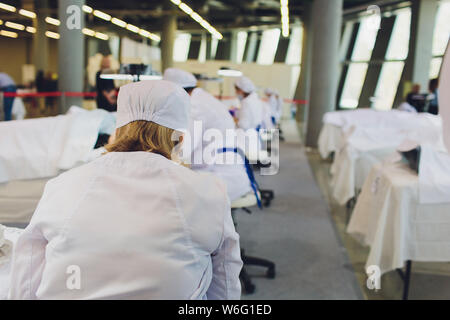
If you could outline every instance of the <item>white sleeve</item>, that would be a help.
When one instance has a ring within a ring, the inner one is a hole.
[[[237,115],[238,119],[238,124],[237,122],[238,127],[245,130],[250,129],[252,129],[251,122],[251,113],[250,106],[247,105],[243,103],[240,108]]]
[[[20,236],[14,248],[13,257],[11,267],[10,290],[9,299],[18,299],[23,300],[36,299],[36,292],[40,284],[45,263],[45,251],[47,242],[39,230],[34,226],[30,224]]]
[[[241,296],[241,287],[239,275],[243,265],[241,258],[239,239],[239,236],[235,230],[230,211],[229,206],[227,206],[228,210],[225,214],[224,223],[224,230],[221,242],[218,249],[212,254],[213,272],[213,276],[211,284],[207,292],[207,300],[239,300]]]

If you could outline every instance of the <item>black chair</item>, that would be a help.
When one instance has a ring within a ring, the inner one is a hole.
[[[252,283],[251,278],[247,272],[245,267],[249,265],[258,266],[267,268],[266,275],[267,278],[271,279],[275,278],[276,273],[275,270],[275,264],[268,260],[260,258],[248,256],[246,255],[244,250],[241,248],[241,257],[243,261],[244,265],[242,269],[240,274],[240,278],[242,282],[244,291],[249,294],[254,293],[255,289],[255,285]],[[236,226],[236,221],[234,217],[237,210],[241,209],[246,212],[250,214],[249,207],[253,207],[257,205],[257,201],[256,197],[254,193],[250,193],[233,202],[231,205],[233,220]]]

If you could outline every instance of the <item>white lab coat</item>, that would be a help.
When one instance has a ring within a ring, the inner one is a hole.
[[[210,144],[216,142],[203,139],[203,133],[194,132],[193,122],[191,126],[192,148],[192,154],[191,158],[193,170],[199,170],[208,171],[218,176],[223,179],[227,186],[227,192],[231,202],[252,191],[249,178],[248,177],[243,163],[227,164],[217,164],[208,165],[203,163],[197,164],[194,163],[194,157],[197,159],[202,159],[202,154]],[[200,121],[204,131],[211,129],[217,129],[222,133],[224,140],[218,143],[217,150],[224,147],[233,148],[237,146],[231,141],[226,141],[226,130],[235,130],[235,124],[233,118],[220,101],[206,91],[200,88],[193,89],[191,97],[191,121]]]
[[[272,121],[272,113],[271,106],[265,101],[261,100],[261,105],[263,108],[263,115],[262,128],[267,130],[274,129],[274,125]]]
[[[241,101],[241,108],[237,111],[236,115],[238,119],[238,127],[246,130],[251,129],[255,129],[259,126],[262,126],[263,122],[263,109],[262,102],[259,98],[256,92],[251,93],[251,94]]]
[[[108,153],[86,165],[70,170],[49,182],[30,224],[18,240],[13,255],[10,298],[15,299],[238,299],[240,295],[239,275],[242,265],[240,256],[239,237],[234,228],[223,184],[212,175],[196,173],[157,154],[145,152]],[[80,289],[76,288],[78,274]]]
[[[281,117],[283,104],[283,99],[276,94],[273,94],[269,96],[268,102],[271,107],[271,111],[272,115],[275,119],[276,123],[278,123]]]

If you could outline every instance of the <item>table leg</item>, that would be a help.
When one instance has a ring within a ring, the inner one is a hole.
[[[410,260],[409,259],[406,263],[406,267],[403,280],[404,280],[403,295],[402,299],[404,300],[408,300],[409,291],[410,279],[411,275],[411,271],[412,261]]]

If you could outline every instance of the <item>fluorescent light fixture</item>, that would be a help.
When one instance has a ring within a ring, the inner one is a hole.
[[[21,24],[16,23],[8,21],[6,22],[5,23],[5,27],[6,27],[18,30],[25,30],[25,26]]]
[[[289,15],[288,0],[280,0],[280,8],[282,27],[282,36],[284,37],[288,37],[289,35]]]
[[[243,75],[243,73],[241,71],[229,69],[221,69],[216,73],[220,76],[227,77],[239,77]]]
[[[94,16],[95,16],[104,20],[109,21],[111,20],[111,16],[110,15],[98,10],[94,10],[93,12]]]
[[[51,25],[59,26],[60,24],[60,20],[50,17],[46,17],[45,20],[48,24],[53,24]]]
[[[139,33],[140,29],[139,27],[138,29],[138,27],[131,24],[127,24],[126,29],[135,33]]]
[[[160,75],[140,75],[139,78],[141,81],[150,80],[161,80],[164,78]]]
[[[93,10],[90,6],[84,5],[83,4],[82,9],[83,11],[87,13],[92,13],[93,11]]]
[[[149,38],[151,34],[150,32],[142,29],[140,29],[139,33],[141,36]]]
[[[82,33],[88,36],[93,36],[91,37],[95,36],[96,32],[94,30],[87,28],[83,28],[82,31]]]
[[[112,18],[111,21],[114,24],[120,27],[125,28],[127,25],[128,24],[124,21],[116,18]]]
[[[19,35],[15,32],[8,31],[4,30],[0,30],[0,35],[3,36],[9,37],[12,38],[17,38],[18,36]]]
[[[150,39],[158,42],[162,40],[161,39],[158,35],[154,34],[151,34],[149,37]]]
[[[192,12],[193,14],[193,11],[189,6],[184,3],[181,3],[179,6],[179,8],[187,14],[190,15]]]
[[[181,0],[171,0],[171,2],[178,6],[181,4]]]
[[[27,32],[32,33],[36,33],[36,28],[29,26],[27,26],[26,29]]]
[[[114,80],[129,80],[133,81],[134,80],[134,76],[130,74],[101,74],[100,77],[101,79]]]
[[[4,24],[3,23],[2,19],[1,21],[0,19],[0,25]]]
[[[4,3],[0,3],[0,9],[1,9],[12,12],[16,12],[16,8],[10,5]]]
[[[109,38],[109,36],[103,33],[97,32],[95,34],[96,39],[97,38],[103,40],[108,40]]]
[[[200,23],[204,20],[203,19],[198,13],[194,12],[190,15],[192,19],[199,23]]]
[[[60,35],[58,33],[50,31],[46,31],[45,34],[47,37],[55,39],[60,39]]]
[[[22,15],[33,19],[36,18],[36,13],[23,9],[20,9],[18,13]]]

